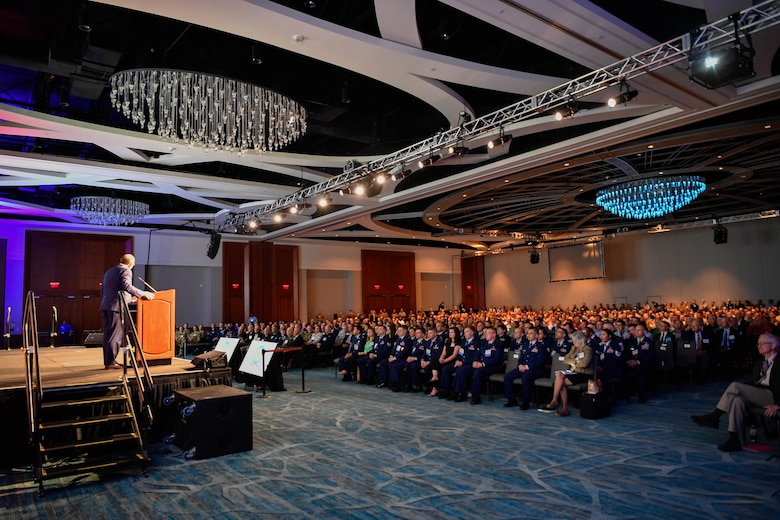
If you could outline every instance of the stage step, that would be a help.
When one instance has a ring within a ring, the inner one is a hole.
[[[132,418],[132,414],[127,412],[123,412],[94,417],[87,419],[65,420],[61,421],[45,422],[40,423],[39,428],[43,430],[70,427],[80,427],[103,424],[115,421],[127,420]]]
[[[104,438],[81,441],[56,445],[46,446],[41,446],[41,453],[52,453],[57,451],[79,449],[108,446],[114,444],[131,441],[136,441],[138,437],[136,433],[128,433],[124,434],[119,434]]]
[[[126,456],[118,457],[111,460],[99,461],[92,461],[86,460],[80,463],[76,463],[59,466],[55,465],[49,466],[42,467],[42,478],[49,479],[73,475],[101,472],[106,472],[132,465],[143,465],[145,462],[144,456],[138,454]]]
[[[82,406],[125,401],[128,397],[123,394],[115,394],[117,395],[112,395],[90,399],[86,399],[67,401],[55,401],[45,402],[41,404],[42,409],[48,409],[66,406]]]

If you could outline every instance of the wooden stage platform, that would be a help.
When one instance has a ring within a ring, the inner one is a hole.
[[[44,388],[62,387],[76,384],[105,383],[122,380],[122,370],[105,370],[103,363],[103,352],[101,347],[66,346],[53,348],[43,346],[39,351],[39,357],[42,384]],[[0,351],[0,391],[25,387],[25,355],[22,349]],[[151,377],[188,374],[198,372],[188,359],[173,358],[171,364],[150,366]],[[133,369],[129,368],[129,376]]]
[[[20,349],[0,351],[0,414],[6,426],[0,429],[0,467],[23,463],[28,454],[27,439],[27,414],[25,402],[26,372],[25,352]],[[82,346],[55,347],[42,347],[39,351],[39,359],[43,389],[52,389],[80,385],[121,382],[123,370],[108,370],[104,369],[102,348],[89,348]],[[163,400],[177,390],[219,384],[232,386],[232,376],[230,368],[214,369],[207,371],[196,367],[188,360],[174,357],[171,364],[149,366],[154,382],[155,417],[163,418]],[[128,377],[132,382],[134,378],[132,369],[128,367]],[[130,384],[130,390],[135,393],[135,384]],[[163,427],[156,419],[155,426]],[[158,433],[153,426],[152,435]]]

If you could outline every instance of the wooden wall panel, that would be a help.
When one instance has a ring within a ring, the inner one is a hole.
[[[245,243],[222,242],[223,278],[223,322],[241,323],[246,320],[248,313],[249,278],[248,271],[249,245]]]
[[[57,307],[60,323],[64,318],[73,326],[77,343],[83,339],[83,331],[101,329],[103,320],[99,312],[100,288],[104,272],[117,263],[122,255],[133,250],[133,237],[28,230],[25,239],[25,293],[30,290],[35,291],[38,317],[38,328],[40,332],[50,331],[52,306]],[[52,282],[58,282],[59,286],[53,286]]]
[[[273,246],[273,268],[271,273],[272,285],[271,293],[275,296],[275,306],[272,313],[273,319],[288,321],[298,319],[298,246]]]
[[[403,309],[407,311],[416,309],[416,292],[415,259],[413,252],[397,252],[361,250],[363,312],[378,311],[385,309],[390,311]]]
[[[469,257],[461,258],[461,273],[462,271],[461,282],[463,299],[463,303],[466,309],[482,309],[486,307],[485,301],[484,268],[484,257]]]

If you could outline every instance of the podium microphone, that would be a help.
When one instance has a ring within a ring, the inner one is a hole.
[[[138,279],[149,289],[153,292],[159,292],[155,289],[148,283],[142,278],[139,275]]]

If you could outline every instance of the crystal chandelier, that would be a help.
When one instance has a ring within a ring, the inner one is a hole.
[[[124,225],[131,225],[149,214],[149,208],[148,204],[131,200],[100,196],[73,197],[70,202],[70,208],[73,213],[91,224],[111,226]]]
[[[632,219],[647,219],[660,217],[673,212],[689,204],[695,199],[706,189],[706,185],[700,176],[676,176],[665,178],[650,178],[627,182],[600,190],[597,194],[596,203],[613,214]]]
[[[296,102],[274,91],[258,86],[227,78],[194,72],[165,69],[133,69],[113,74],[110,79],[112,106],[150,133],[156,133],[164,139],[176,142],[182,141],[190,147],[200,146],[208,150],[234,151],[243,156],[251,149],[261,152],[277,150],[295,141],[306,132],[306,110]]]

